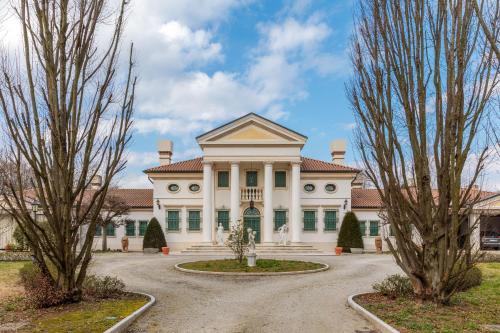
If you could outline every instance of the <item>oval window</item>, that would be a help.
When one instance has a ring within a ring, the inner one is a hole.
[[[336,191],[336,185],[331,183],[325,185],[325,191],[329,193],[332,193]]]
[[[171,192],[175,192],[179,191],[179,185],[175,184],[172,184],[168,185],[168,190]]]
[[[304,186],[304,190],[307,192],[313,192],[315,189],[315,185],[311,184],[305,184]]]
[[[200,185],[196,184],[192,184],[189,186],[189,190],[192,192],[199,192],[200,190]]]

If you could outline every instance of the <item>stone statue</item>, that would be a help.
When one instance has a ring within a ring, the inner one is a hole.
[[[224,243],[224,228],[222,224],[220,222],[217,228],[217,232],[216,239],[218,245],[223,245]]]
[[[288,230],[288,226],[286,223],[284,224],[278,228],[279,235],[280,239],[278,244],[286,246],[287,244]]]
[[[252,231],[251,227],[247,229],[248,235],[248,250],[250,254],[255,254],[256,247],[255,245],[255,241],[256,231]]]

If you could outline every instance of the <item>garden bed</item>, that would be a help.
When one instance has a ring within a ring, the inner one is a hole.
[[[220,260],[216,260],[200,261],[184,263],[178,265],[178,268],[196,271],[226,273],[277,273],[294,272],[315,271],[329,267],[327,265],[318,263],[310,262],[286,260],[262,259],[257,259],[255,267],[248,267],[246,259],[241,263],[234,259],[224,259]]]
[[[73,304],[69,304],[43,309],[28,308],[24,298],[24,288],[20,285],[19,270],[27,262],[0,262],[0,331],[31,332],[41,332],[62,333],[70,332],[74,333],[95,332],[103,332],[150,301],[147,297],[131,293],[126,293],[116,298],[88,300]]]
[[[378,293],[364,294],[353,298],[357,303],[402,333],[409,332],[489,332],[485,325],[500,325],[499,307],[500,303],[500,263],[484,263],[478,265],[483,273],[483,281],[481,285],[464,292],[458,293],[453,297],[450,306],[437,306],[432,303],[420,303],[412,298],[404,298],[390,299]]]
[[[0,262],[5,261],[26,261],[31,260],[31,253],[27,251],[1,251],[0,254]]]

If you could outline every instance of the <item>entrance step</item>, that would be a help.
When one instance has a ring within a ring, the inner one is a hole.
[[[256,245],[256,253],[259,254],[322,254],[323,252],[310,245],[295,244],[293,245],[284,246],[282,245]],[[232,251],[226,246],[215,245],[205,244],[196,244],[198,245],[193,245],[185,249],[180,252],[182,254],[210,254],[231,255]]]

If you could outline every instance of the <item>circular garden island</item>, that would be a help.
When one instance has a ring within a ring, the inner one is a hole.
[[[234,259],[227,259],[200,261],[182,263],[175,266],[176,269],[184,272],[201,274],[224,275],[283,275],[322,272],[329,269],[329,265],[320,263],[291,260],[261,259],[257,259],[255,267],[248,267],[246,257],[241,263]]]

